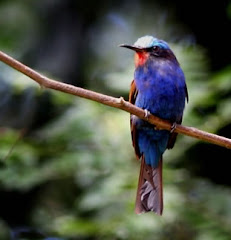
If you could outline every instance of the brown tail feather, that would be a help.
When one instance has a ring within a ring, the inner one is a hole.
[[[138,214],[145,212],[152,211],[159,215],[162,215],[163,207],[163,201],[162,180],[162,158],[160,159],[159,164],[157,168],[154,168],[145,164],[145,161],[144,156],[142,156],[141,163],[140,173],[137,192],[135,212]]]

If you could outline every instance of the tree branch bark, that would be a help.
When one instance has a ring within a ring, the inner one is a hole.
[[[148,115],[148,119],[144,110],[126,101],[122,98],[116,98],[78,87],[53,80],[44,76],[1,51],[0,52],[0,60],[11,67],[22,73],[26,75],[38,83],[41,87],[48,88],[56,90],[77,96],[95,101],[115,108],[118,108],[135,115],[144,120],[145,120],[161,129],[171,130],[172,123],[161,119],[153,115]],[[176,125],[175,132],[199,139],[204,141],[224,147],[231,149],[231,139],[230,139],[203,131],[200,130],[193,127],[188,127],[181,125]]]

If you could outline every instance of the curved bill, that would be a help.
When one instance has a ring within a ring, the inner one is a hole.
[[[144,51],[144,49],[140,47],[132,45],[124,44],[120,44],[119,47],[123,47],[136,51]]]

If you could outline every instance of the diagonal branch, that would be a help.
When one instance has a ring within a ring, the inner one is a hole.
[[[26,75],[35,81],[43,87],[52,89],[56,90],[88,99],[113,107],[118,108],[135,115],[140,118],[145,120],[161,129],[171,130],[172,123],[161,119],[153,115],[146,117],[146,113],[143,109],[139,108],[132,104],[126,101],[122,98],[116,98],[78,87],[53,80],[44,76],[6,54],[0,51],[0,60],[11,67]],[[176,125],[175,132],[193,137],[214,144],[231,149],[231,139],[220,136],[206,132],[202,131],[192,127],[188,127],[180,125]]]

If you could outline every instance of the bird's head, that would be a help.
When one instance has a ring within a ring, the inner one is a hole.
[[[135,65],[136,67],[144,65],[149,58],[154,58],[152,59],[161,58],[172,59],[176,60],[175,56],[171,50],[169,46],[165,41],[155,38],[151,36],[146,36],[139,38],[133,45],[123,44],[119,45],[120,47],[124,47],[135,51]]]

